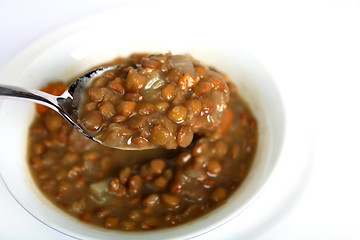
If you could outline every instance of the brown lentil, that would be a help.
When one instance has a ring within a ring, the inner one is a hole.
[[[134,116],[129,118],[128,122],[126,123],[128,123],[128,127],[133,130],[137,130],[138,129],[143,128],[146,123],[147,120],[146,117],[138,115],[136,115]]]
[[[160,176],[153,181],[153,185],[158,188],[162,188],[166,187],[167,183],[168,183],[166,179],[167,178],[162,177],[164,176]]]
[[[211,199],[215,202],[219,202],[223,200],[227,197],[227,194],[224,188],[220,187],[216,188],[211,194]]]
[[[128,73],[128,75],[125,82],[125,86],[126,90],[131,91],[136,91],[141,90],[144,86],[146,82],[146,77],[139,73],[134,69],[131,69]]]
[[[125,184],[128,180],[131,174],[131,170],[130,167],[127,167],[123,169],[119,172],[119,179],[122,184]]]
[[[211,83],[207,81],[200,81],[196,87],[194,89],[194,93],[198,96],[202,96],[209,92],[210,92],[213,87]]]
[[[115,216],[110,216],[106,218],[104,224],[106,227],[111,228],[115,228],[117,227],[119,223],[119,219]]]
[[[188,100],[187,100],[186,104],[188,113],[193,115],[196,116],[200,114],[201,112],[202,107],[202,103],[201,103],[200,99],[193,97]]]
[[[117,110],[118,114],[122,115],[123,116],[128,116],[134,111],[136,104],[136,102],[132,101],[122,101],[122,103],[121,101],[117,107]]]
[[[218,161],[214,160],[210,160],[207,165],[206,168],[206,169],[211,176],[216,176],[220,173],[222,168],[220,163]]]
[[[96,102],[91,102],[87,103],[84,107],[86,111],[91,111],[96,110],[98,103]]]
[[[151,171],[155,174],[159,174],[164,170],[166,165],[165,164],[164,160],[160,159],[155,159],[150,162],[150,167]]]
[[[111,212],[111,209],[103,209],[95,213],[96,216],[100,218],[103,218],[111,214],[112,210]]]
[[[132,101],[139,102],[143,100],[144,98],[145,97],[141,94],[137,92],[129,92],[125,94],[124,99],[128,101]]]
[[[147,230],[152,229],[156,227],[160,224],[158,219],[156,218],[148,218],[141,222],[141,228]]]
[[[158,204],[159,204],[160,198],[158,194],[153,193],[148,196],[143,200],[143,204],[148,207],[152,207]]]
[[[164,145],[168,142],[170,137],[170,133],[168,129],[165,127],[161,125],[156,125],[152,127],[150,135],[150,140],[153,144],[160,145]]]
[[[110,82],[109,83],[109,87],[113,90],[122,95],[126,92],[125,91],[122,80],[120,78],[116,78],[116,79]]]
[[[135,175],[131,177],[130,178],[128,184],[128,188],[130,193],[137,193],[140,189],[142,185],[142,181],[139,175]]]
[[[46,123],[45,121],[46,126],[49,131],[54,132],[60,129],[61,125],[62,125],[62,121],[61,117],[57,114],[50,114],[52,115],[48,115],[47,119],[46,117]]]
[[[147,102],[142,102],[137,105],[137,112],[141,115],[148,115],[154,111],[155,109],[155,105],[151,103]]]
[[[147,58],[142,58],[141,63],[142,67],[144,68],[157,69],[161,67],[162,63],[159,61],[154,60]]]
[[[130,212],[129,210],[128,217],[128,218],[135,221],[141,218],[141,215],[138,210],[131,210]]]
[[[161,200],[167,205],[170,207],[175,207],[179,206],[181,201],[180,198],[174,195],[166,194],[162,194],[161,196]]]
[[[100,77],[94,81],[94,87],[104,87],[107,83],[108,79],[105,77]]]
[[[110,102],[108,101],[104,101],[106,102],[101,102],[99,106],[99,110],[102,115],[107,118],[110,118],[115,115],[115,109],[114,105]]]
[[[121,224],[121,229],[128,231],[135,230],[136,228],[136,224],[135,222],[127,221],[123,220],[122,222],[121,220],[120,226]]]
[[[168,115],[168,117],[176,123],[180,123],[184,121],[186,118],[187,114],[187,110],[184,106],[180,105],[177,105],[175,106],[169,110]]]
[[[164,86],[161,91],[161,95],[164,100],[169,101],[173,99],[175,95],[176,86],[172,84],[168,84]]]
[[[188,146],[189,146],[193,139],[193,133],[191,127],[187,126],[181,126],[177,134],[177,142],[179,146],[184,148]]]
[[[156,103],[156,110],[160,112],[164,112],[168,109],[169,105],[169,103],[164,101],[159,101],[161,102]]]
[[[101,127],[103,122],[103,118],[101,114],[97,111],[92,111],[85,113],[81,121],[82,121],[85,127],[90,130],[97,130]]]
[[[201,78],[202,78],[206,77],[207,73],[207,70],[204,66],[200,65],[195,65],[195,71],[197,75]]]
[[[90,100],[97,102],[103,101],[102,100],[105,95],[107,91],[106,88],[93,87],[95,88],[90,88],[88,91],[88,93]]]

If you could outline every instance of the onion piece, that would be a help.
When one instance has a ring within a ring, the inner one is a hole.
[[[192,77],[195,77],[195,70],[192,62],[190,57],[186,55],[173,55],[167,59],[167,61],[172,68],[176,68],[180,70],[185,74],[185,73],[189,73]]]
[[[145,90],[154,90],[159,88],[165,85],[165,81],[160,75],[158,72],[154,72],[156,73],[151,74],[147,79],[146,83],[144,87]]]
[[[111,181],[111,178],[107,178],[98,182],[90,184],[90,190],[93,195],[94,195],[95,199],[102,203],[107,201],[110,197],[110,195],[108,191],[108,187]]]

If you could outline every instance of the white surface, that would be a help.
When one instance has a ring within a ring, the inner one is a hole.
[[[292,159],[285,159],[277,170],[277,174],[262,196],[239,217],[198,239],[360,239],[358,227],[360,218],[360,191],[357,186],[360,181],[360,158],[358,148],[360,132],[360,116],[358,104],[360,100],[360,8],[360,1],[236,1],[206,2],[206,9],[198,2],[174,2],[174,17],[194,17],[194,27],[198,27],[201,34],[201,24],[212,24],[215,30],[209,33],[209,40],[235,43],[245,49],[262,62],[276,81],[283,96],[292,132],[301,136],[308,133],[308,141],[312,151],[304,157],[303,162]],[[95,13],[131,4],[141,4],[141,1],[56,1],[0,1],[0,68],[32,42],[52,30]],[[19,206],[1,182],[0,189],[0,239],[71,239],[41,224]],[[307,145],[294,145],[295,139],[287,139],[285,150],[297,156],[302,155],[309,150],[302,147]],[[137,26],[141,32],[141,27],[152,27],[157,34],[167,34],[163,28],[148,21],[144,21],[144,26]],[[212,18],[207,22],[196,18],[196,11],[207,11]],[[178,4],[188,4],[190,13],[177,13],[175,9]],[[313,127],[308,132],[301,121],[313,123]],[[161,14],[161,10],[150,13],[145,20],[151,19],[151,14]],[[179,34],[187,33],[185,29],[179,27]]]

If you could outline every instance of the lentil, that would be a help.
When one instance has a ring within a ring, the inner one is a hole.
[[[99,112],[95,111],[91,111],[86,113],[85,113],[82,119],[82,121],[85,127],[90,130],[97,130],[101,127],[103,122],[103,118],[101,114]]]
[[[119,223],[119,219],[115,216],[110,216],[106,218],[105,221],[104,225],[109,228],[113,228],[117,227],[117,226]]]

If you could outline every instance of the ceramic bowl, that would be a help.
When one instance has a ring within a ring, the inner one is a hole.
[[[50,227],[67,235],[81,239],[142,239],[145,235],[147,239],[183,239],[195,237],[211,230],[227,222],[244,211],[262,192],[270,180],[278,161],[282,147],[286,123],[280,95],[272,79],[261,64],[238,46],[206,41],[202,38],[191,38],[191,40],[169,34],[165,38],[162,34],[152,35],[151,29],[136,31],[127,27],[121,31],[114,31],[114,24],[108,24],[110,20],[118,19],[120,21],[127,18],[126,12],[122,14],[120,19],[116,12],[110,12],[66,27],[51,33],[34,43],[1,70],[0,75],[1,83],[38,89],[50,81],[59,80],[66,81],[95,65],[119,56],[126,56],[131,53],[140,52],[156,52],[189,53],[204,63],[213,66],[226,73],[237,86],[240,93],[252,110],[258,120],[259,134],[259,140],[256,155],[250,171],[246,179],[230,198],[227,203],[202,217],[188,223],[171,228],[144,232],[122,232],[103,229],[85,224],[61,211],[43,196],[34,183],[27,164],[27,138],[29,126],[35,114],[34,105],[28,102],[11,100],[0,100],[0,131],[2,136],[0,140],[0,169],[2,178],[14,198],[34,217]]]

